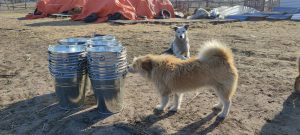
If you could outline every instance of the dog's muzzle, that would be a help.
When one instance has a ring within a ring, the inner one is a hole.
[[[135,73],[135,72],[132,66],[127,66],[127,69],[129,73]]]
[[[180,39],[184,39],[186,37],[184,35],[180,35],[179,37]]]

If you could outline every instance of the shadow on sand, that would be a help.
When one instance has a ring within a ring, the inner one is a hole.
[[[63,19],[64,20],[60,19],[56,19],[58,20],[43,22],[38,22],[30,24],[26,24],[25,26],[35,27],[46,26],[73,26],[88,25],[92,23],[85,23],[81,21],[75,21]]]
[[[265,135],[284,135],[282,134],[291,135],[299,135],[300,133],[300,94],[292,93],[283,104],[283,108],[281,112],[275,116],[272,120],[267,120],[265,125],[262,127],[261,132],[260,134]]]
[[[177,113],[175,112],[166,112],[166,113],[159,111],[154,110],[153,114],[147,116],[142,118],[140,121],[136,121],[133,123],[119,123],[115,125],[117,127],[126,131],[131,134],[138,135],[158,135],[165,134],[166,132],[166,130],[161,127],[157,125],[153,126],[155,123],[161,120],[163,120]]]
[[[161,120],[163,120],[177,113],[173,112],[169,112],[165,113],[159,112],[154,112],[154,114],[149,115],[145,117],[140,121],[136,121],[136,122],[131,124],[129,123],[120,123],[116,125],[119,128],[121,128],[126,131],[132,131],[134,132],[128,132],[132,134],[151,135],[158,135],[167,134],[166,130],[159,126],[152,126],[156,123]],[[224,119],[215,118],[215,122],[211,120],[218,114],[218,111],[214,111],[209,114],[205,117],[201,119],[202,120],[190,124],[184,127],[176,133],[173,135],[189,135],[193,134],[198,135],[205,135],[211,132],[212,131],[222,123]],[[204,128],[202,126],[208,123],[211,123],[208,127]]]
[[[217,127],[225,120],[220,118],[216,117],[215,121],[212,123],[207,127],[202,127],[207,123],[212,122],[212,119],[217,115],[219,111],[213,111],[205,117],[198,121],[190,124],[186,126],[181,129],[176,133],[174,134],[177,135],[194,134],[197,135],[205,135],[211,132]]]
[[[154,113],[142,118],[140,121],[135,121],[131,123],[125,123],[119,122],[112,124],[103,124],[100,122],[112,115],[104,115],[97,112],[95,104],[95,99],[93,95],[87,96],[84,107],[70,111],[66,111],[59,108],[55,93],[50,93],[14,103],[0,110],[0,128],[1,134],[70,134],[74,135],[81,134],[112,134],[123,135],[138,134],[149,135],[153,134],[158,135],[166,133],[166,130],[159,126],[154,124],[177,113],[172,112],[159,112],[155,111]],[[183,128],[174,134],[206,134],[214,130],[222,121],[218,119],[216,121],[212,122],[212,119],[216,116],[217,112],[212,112],[205,117],[198,121],[188,125]],[[212,123],[210,126],[204,128],[203,125],[207,125],[207,123]]]
[[[89,96],[85,99],[87,99],[86,104],[83,108],[75,110],[67,111],[60,109],[58,106],[55,94],[53,93],[39,96],[12,104],[7,107],[0,110],[0,128],[1,134],[81,134],[86,129],[90,127],[94,124],[110,116],[111,115],[106,115],[100,114],[96,111],[95,106],[94,96]]]

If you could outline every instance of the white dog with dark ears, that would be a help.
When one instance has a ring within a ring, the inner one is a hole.
[[[230,108],[231,104],[231,100],[235,92],[237,87],[238,77],[238,71],[235,65],[233,54],[230,48],[227,47],[220,42],[214,40],[205,43],[200,50],[198,56],[194,57],[184,60],[177,58],[171,55],[147,55],[134,58],[132,65],[130,65],[128,71],[132,73],[139,73],[150,81],[154,83],[161,97],[160,104],[155,107],[159,110],[164,110],[164,109],[168,103],[170,94],[174,94],[174,103],[170,110],[171,111],[177,111],[180,107],[182,93],[192,90],[195,90],[202,87],[210,87],[214,88],[217,95],[219,99],[219,103],[214,106],[214,108],[222,110],[217,117],[224,118],[228,115]]]
[[[189,40],[187,35],[187,31],[189,27],[189,25],[183,25],[185,26],[175,27],[174,26],[175,34],[175,38],[171,44],[170,48],[163,52],[164,53],[174,55],[178,58],[183,59],[191,58],[190,57],[190,49]]]

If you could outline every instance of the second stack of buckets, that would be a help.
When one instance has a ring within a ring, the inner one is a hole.
[[[126,49],[112,36],[100,36],[91,39],[88,43],[90,47],[87,47],[88,72],[91,82],[94,94],[96,98],[97,102],[97,106],[98,112],[106,114],[116,113],[122,110],[123,102],[123,88],[125,76],[127,72],[127,68]]]

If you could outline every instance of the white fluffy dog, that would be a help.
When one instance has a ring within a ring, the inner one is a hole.
[[[223,110],[219,113],[218,117],[224,118],[228,115],[230,108],[231,104],[231,100],[235,92],[237,87],[238,77],[238,72],[236,67],[235,67],[233,55],[232,51],[221,43],[217,41],[210,41],[206,42],[200,51],[199,55],[186,60],[179,59],[171,55],[151,55],[141,56],[134,59],[132,65],[129,66],[129,72],[134,73],[138,73],[153,82],[161,96],[161,100],[159,105],[155,108],[159,110],[164,110],[168,102],[170,94],[174,94],[175,96],[173,106],[169,109],[172,111],[176,111],[180,108],[182,93],[202,87],[210,87],[214,88],[216,93],[219,98],[219,103],[214,106],[214,108]]]

